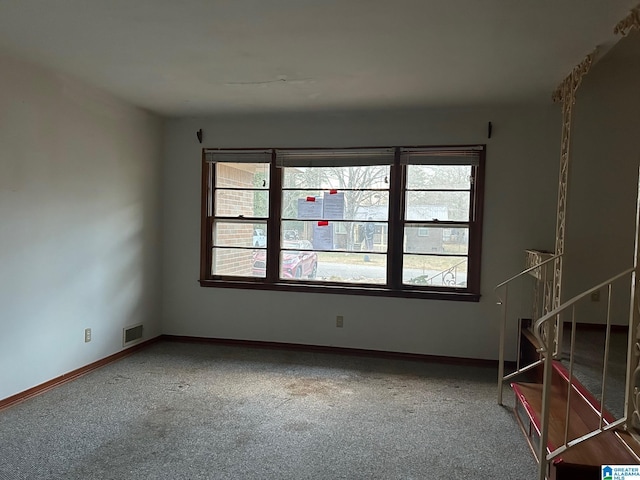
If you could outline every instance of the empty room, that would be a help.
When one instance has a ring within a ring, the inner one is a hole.
[[[409,0],[275,1],[169,0],[1,0],[0,5],[0,479],[414,479],[431,477],[541,479],[631,478],[640,462],[640,377],[636,286],[640,142],[640,7],[637,0]]]

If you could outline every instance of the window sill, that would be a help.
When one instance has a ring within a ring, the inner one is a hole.
[[[271,283],[265,283],[252,281],[207,279],[198,281],[201,287],[214,288],[228,288],[295,292],[376,296],[425,299],[452,301],[479,302],[481,295],[464,291],[411,289],[394,290],[382,286],[378,287],[367,285],[322,285],[307,283],[291,283],[287,282]]]

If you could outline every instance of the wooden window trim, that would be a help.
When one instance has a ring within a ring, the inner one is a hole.
[[[406,167],[400,165],[400,147],[379,147],[384,148],[395,148],[395,157],[390,172],[387,266],[387,285],[323,282],[279,279],[279,263],[280,247],[267,248],[267,261],[272,267],[267,269],[266,278],[215,276],[211,274],[212,256],[212,236],[213,214],[212,195],[215,169],[211,163],[207,163],[205,152],[210,149],[202,149],[201,217],[200,287],[227,288],[315,293],[360,295],[478,302],[480,298],[480,279],[484,193],[484,176],[486,153],[486,145],[479,145],[479,165],[472,166],[474,181],[471,186],[471,199],[469,225],[468,272],[466,289],[438,286],[415,286],[402,284],[402,260],[403,256]],[[272,150],[270,174],[269,216],[267,220],[267,231],[268,245],[281,245],[280,236],[282,189],[282,169],[276,167],[276,150],[288,150],[284,148],[256,148],[255,150]],[[457,145],[453,146],[429,146],[426,148],[465,148],[473,145]],[[335,150],[315,148],[309,150]],[[401,148],[423,148],[414,146]]]

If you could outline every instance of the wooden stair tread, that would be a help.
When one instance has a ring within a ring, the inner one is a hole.
[[[574,378],[571,390],[568,389],[569,373],[560,362],[554,361],[552,364],[551,403],[549,436],[548,440],[550,448],[556,448],[564,443],[565,419],[568,395],[571,394],[568,440],[572,440],[599,428],[599,413],[600,405],[597,399]],[[634,464],[638,463],[640,449],[635,441],[621,429],[604,433],[570,449],[562,455],[560,459],[556,459],[557,464],[571,464],[589,466],[597,466],[603,463],[621,463]],[[525,398],[527,410],[535,425],[539,425],[542,399],[542,385],[537,383],[523,383],[513,387],[518,395]],[[603,411],[604,425],[613,422],[615,419],[607,410]],[[630,454],[629,449],[635,450],[636,455]]]
[[[640,443],[633,438],[631,434],[623,430],[619,430],[615,432],[620,439],[620,440],[626,444],[634,453],[636,457],[640,458]],[[636,461],[632,463],[637,463]]]
[[[601,464],[640,464],[640,442],[621,428],[601,433],[568,449],[550,462],[548,473],[550,480],[597,480],[601,478]],[[574,377],[570,380],[569,371],[557,360],[550,363],[553,365],[550,397],[551,401],[547,453],[563,445],[565,441],[565,421],[567,402],[567,397],[570,396],[569,429],[567,438],[569,442],[600,428],[600,401]],[[540,424],[542,401],[542,381],[544,366],[540,365],[523,375],[520,383],[512,384],[517,398],[515,415],[535,456],[539,456],[540,436]],[[541,359],[538,340],[530,329],[531,320],[521,319],[520,352],[520,362],[526,365]],[[617,420],[608,411],[603,410],[603,427]]]
[[[563,463],[598,466],[604,463],[615,464],[636,464],[637,460],[624,446],[620,437],[613,431],[608,431],[571,448],[561,455],[561,460],[555,460]],[[567,403],[567,386],[558,381],[553,381],[552,385],[548,443],[551,448],[556,448],[564,444],[566,407]],[[571,400],[571,408],[569,416],[569,430],[568,437],[569,441],[598,428],[599,420],[591,405],[577,392],[572,389]],[[524,403],[536,426],[540,425],[542,402],[542,385],[534,383],[518,383],[513,385],[517,395],[524,399]]]

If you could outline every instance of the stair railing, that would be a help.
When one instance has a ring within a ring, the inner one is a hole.
[[[541,360],[544,365],[543,374],[542,401],[539,452],[537,452],[539,461],[539,480],[545,480],[549,463],[570,448],[598,435],[621,426],[628,426],[629,414],[625,413],[623,417],[611,422],[605,418],[605,390],[608,374],[607,369],[611,332],[611,304],[613,284],[629,275],[631,282],[630,313],[633,318],[635,303],[636,268],[632,267],[605,281],[577,295],[535,321],[533,332],[540,345]],[[569,433],[571,394],[574,383],[574,357],[576,322],[575,308],[578,303],[585,299],[589,299],[593,293],[600,292],[603,288],[607,288],[607,303],[605,345],[603,356],[603,366],[600,402],[600,410],[595,412],[599,419],[597,428],[588,433],[573,439],[568,438]],[[567,384],[567,400],[565,416],[565,424],[564,443],[552,451],[548,451],[549,426],[551,397],[552,371],[552,364],[554,348],[552,335],[545,334],[551,324],[561,326],[561,315],[570,312],[571,322],[571,334],[569,358],[569,380]],[[633,346],[630,340],[627,356],[627,362],[631,362],[633,357]],[[629,337],[633,336],[633,319],[629,318]],[[630,383],[632,379],[627,375],[626,393],[630,391]],[[629,403],[627,397],[624,404]]]
[[[516,349],[516,370],[506,375],[505,374],[505,348],[507,324],[509,313],[509,288],[513,286],[516,281],[522,281],[524,277],[533,274],[538,280],[542,278],[542,292],[539,291],[539,282],[536,283],[532,289],[531,295],[534,305],[542,299],[543,305],[542,309],[534,307],[531,312],[541,311],[546,314],[547,309],[544,307],[549,304],[548,300],[552,292],[552,286],[547,283],[547,270],[555,260],[559,259],[562,255],[555,255],[528,268],[499,284],[494,289],[495,293],[498,299],[497,304],[501,306],[501,312],[499,346],[498,381],[498,404],[502,405],[504,383],[509,380],[542,364],[542,360],[540,359],[522,367],[521,362],[520,340],[522,327],[520,321],[518,321],[518,329]],[[532,322],[538,319],[532,318]]]
[[[463,264],[468,263],[466,258],[461,261],[431,276],[427,275],[421,275],[410,280],[410,283],[432,285],[454,286],[458,285],[458,267]],[[436,284],[433,281],[438,278],[441,278],[440,283]],[[466,268],[462,270],[466,273]]]
[[[448,286],[453,286],[457,285],[458,267],[468,261],[465,259],[428,278],[427,283],[431,286],[436,278],[441,277],[441,284]],[[466,272],[466,268],[464,271]]]

